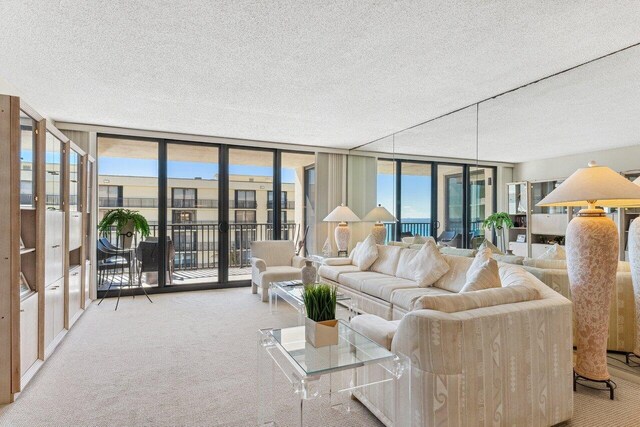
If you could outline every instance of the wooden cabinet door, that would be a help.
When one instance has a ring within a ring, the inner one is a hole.
[[[65,281],[61,280],[55,290],[54,303],[54,317],[53,322],[54,330],[53,332],[55,337],[64,330],[65,321],[64,316],[64,282]]]
[[[45,290],[45,317],[44,321],[45,339],[45,349],[49,346],[55,337],[54,332],[54,318],[56,294],[56,290],[57,282],[49,286]]]

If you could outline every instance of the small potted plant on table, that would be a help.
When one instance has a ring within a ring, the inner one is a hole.
[[[501,250],[508,254],[511,254],[511,250],[508,249],[506,241],[507,239],[507,232],[504,230],[508,230],[514,226],[513,222],[511,218],[508,213],[504,212],[498,212],[492,214],[484,220],[483,224],[483,228],[490,229],[494,229],[501,245]]]
[[[303,299],[306,311],[305,328],[305,340],[315,347],[320,347],[338,344],[338,320],[336,320],[336,308],[337,292],[336,287],[325,284],[318,284],[320,285],[305,287],[303,294]]]

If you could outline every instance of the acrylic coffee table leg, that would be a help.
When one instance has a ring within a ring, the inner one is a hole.
[[[275,349],[275,343],[273,337],[269,335],[269,330],[258,330],[257,355],[257,376],[258,388],[257,392],[258,398],[258,426],[276,426],[275,417],[275,413],[272,401],[274,394],[274,380],[275,370],[274,361],[269,353]]]

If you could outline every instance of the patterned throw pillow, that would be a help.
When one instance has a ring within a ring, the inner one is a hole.
[[[499,275],[498,262],[491,257],[491,251],[488,247],[478,252],[466,275],[466,282],[464,286],[460,291],[461,293],[486,289],[501,287],[501,283]]]
[[[358,251],[354,254],[353,263],[355,265],[362,271],[368,270],[378,257],[378,249],[374,237],[370,234],[361,244],[358,248]]]

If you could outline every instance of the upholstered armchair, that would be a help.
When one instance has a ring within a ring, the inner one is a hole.
[[[305,257],[295,256],[295,247],[293,241],[283,240],[278,241],[273,240],[269,241],[257,241],[251,242],[252,287],[252,293],[256,294],[260,288],[261,299],[264,302],[268,301],[270,283],[278,281],[295,280],[301,279],[301,269],[305,264]]]

